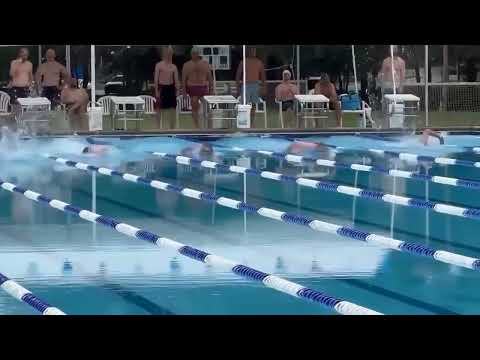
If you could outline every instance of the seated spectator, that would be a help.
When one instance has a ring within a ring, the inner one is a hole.
[[[320,74],[320,80],[315,84],[314,93],[316,95],[323,95],[329,99],[329,106],[330,110],[335,110],[336,116],[336,126],[340,127],[342,123],[341,104],[338,98],[334,84],[330,81],[329,77],[326,73]]]
[[[287,123],[289,123],[291,118],[293,114],[294,100],[295,95],[299,94],[298,88],[295,84],[291,82],[291,74],[289,70],[284,70],[282,74],[282,82],[276,87],[275,92],[275,97],[276,101],[280,101],[282,105],[282,111],[289,114]]]
[[[275,92],[275,99],[282,102],[282,110],[285,111],[289,109],[293,109],[293,104],[295,95],[299,94],[298,88],[295,84],[291,82],[291,74],[289,70],[284,70],[282,74],[282,82],[276,87]]]
[[[73,78],[66,80],[66,84],[61,93],[61,97],[60,97],[62,104],[65,104],[67,108],[67,113],[70,120],[73,123],[72,126],[74,130],[80,130],[86,126],[82,126],[86,121],[86,116],[89,99],[88,95],[85,89],[79,87],[78,89],[77,80]]]

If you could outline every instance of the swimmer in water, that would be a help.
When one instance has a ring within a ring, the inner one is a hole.
[[[111,147],[106,145],[98,145],[92,144],[88,146],[87,146],[82,150],[82,154],[86,154],[98,156],[108,155],[110,153]]]
[[[326,159],[324,158],[330,159],[332,151],[325,145],[318,143],[309,142],[301,141],[294,141],[287,149],[286,153],[290,154],[315,158],[321,158]]]
[[[213,148],[211,144],[203,143],[196,143],[181,150],[181,155],[184,156],[200,160],[211,159],[215,157],[215,154]]]
[[[419,140],[422,144],[426,146],[429,145],[444,145],[445,141],[444,136],[441,136],[443,135],[432,130],[428,128],[423,131],[421,136]]]

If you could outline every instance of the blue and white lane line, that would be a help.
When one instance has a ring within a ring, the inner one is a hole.
[[[353,148],[330,145],[325,145],[336,150],[362,150],[370,152],[378,155],[392,158],[396,158],[407,161],[413,164],[424,162],[428,162],[437,164],[442,165],[453,165],[478,168],[480,167],[480,162],[471,161],[445,157],[437,157],[401,152],[396,152],[387,150],[377,149],[363,149],[359,148],[357,149]]]
[[[317,220],[304,216],[288,213],[265,207],[259,207],[240,201],[225,197],[221,197],[211,193],[203,192],[190,188],[178,186],[156,180],[151,180],[132,174],[119,172],[114,170],[52,156],[48,157],[59,163],[82,170],[92,172],[96,172],[108,176],[116,176],[126,181],[140,184],[164,191],[176,193],[183,196],[216,204],[233,209],[255,214],[268,218],[289,224],[293,224],[305,226],[319,232],[324,232],[341,236],[347,238],[362,241],[379,246],[410,254],[426,257],[437,261],[470,269],[476,270],[480,270],[480,259],[469,257],[462,255],[441,250],[435,250],[419,244],[401,241],[396,239],[362,231],[357,229]],[[204,161],[205,165],[210,162]]]
[[[251,150],[237,147],[233,147],[228,149],[234,152],[250,153],[254,153],[278,159],[284,159],[290,162],[296,163],[313,162],[321,166],[358,171],[377,173],[388,176],[402,178],[425,181],[430,182],[457,187],[462,187],[475,190],[480,190],[480,182],[476,181],[448,177],[427,175],[409,171],[390,169],[367,165],[353,163],[353,164],[338,163],[337,161],[324,159],[319,159],[285,153],[260,150]]]
[[[90,211],[78,208],[72,205],[56,199],[51,199],[37,192],[19,187],[14,184],[6,182],[0,179],[1,188],[8,191],[19,193],[31,200],[61,211],[75,215],[90,222],[103,225],[125,235],[141,240],[146,241],[158,246],[172,249],[184,256],[210,265],[227,269],[235,274],[250,280],[261,282],[265,286],[292,296],[315,302],[344,315],[384,315],[378,312],[344,300],[339,299],[271,274],[266,273],[230,260],[178,242],[116,220]]]
[[[18,300],[23,302],[36,310],[44,315],[66,315],[63,311],[45,302],[17,283],[4,275],[0,273],[0,287],[11,296]]]
[[[339,193],[354,197],[359,197],[371,200],[382,201],[386,203],[394,204],[414,208],[419,208],[431,210],[435,212],[449,215],[480,220],[480,209],[459,207],[442,203],[415,198],[407,197],[361,188],[342,185],[334,182],[326,181],[319,181],[300,177],[296,177],[279,173],[260,170],[238,166],[231,166],[209,161],[207,162],[202,161],[183,156],[157,152],[147,152],[164,159],[170,159],[181,165],[187,166],[187,165],[200,167],[239,174],[245,174],[281,182],[290,183],[295,183],[298,185],[312,188],[318,190]]]
[[[346,150],[349,151],[357,150],[362,151],[366,151],[382,156],[393,158],[397,158],[408,162],[413,164],[417,164],[421,162],[426,162],[435,163],[441,165],[453,165],[469,167],[480,167],[480,162],[443,157],[437,157],[424,155],[420,155],[412,153],[398,152],[386,150],[369,148],[368,149],[351,147],[339,146],[317,142],[299,139],[299,141],[322,145],[331,148],[334,153],[338,153]],[[476,148],[472,148],[474,152]]]

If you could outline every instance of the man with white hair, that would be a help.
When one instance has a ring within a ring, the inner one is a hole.
[[[282,82],[276,87],[275,92],[275,97],[276,101],[281,102],[282,106],[282,111],[288,113],[288,119],[287,123],[290,122],[291,118],[293,114],[293,110],[295,95],[299,94],[299,89],[295,84],[291,82],[291,74],[289,70],[284,70],[282,74]]]
[[[11,88],[11,102],[12,104],[16,103],[17,98],[24,98],[29,97],[30,93],[30,87],[32,86],[33,78],[33,67],[32,63],[28,59],[29,53],[27,48],[21,47],[19,51],[16,59],[11,62],[10,66]]]
[[[66,81],[69,75],[65,66],[56,61],[56,55],[54,50],[50,48],[46,51],[45,56],[47,61],[39,65],[35,77],[37,86],[40,94],[40,88],[42,88],[41,95],[50,100],[53,105],[58,105],[60,102],[61,80]]]
[[[209,63],[201,58],[198,47],[194,46],[191,51],[191,59],[183,65],[182,74],[182,79],[183,93],[189,95],[191,99],[193,121],[196,128],[199,128],[199,121],[200,99],[204,96],[213,93],[213,79]]]

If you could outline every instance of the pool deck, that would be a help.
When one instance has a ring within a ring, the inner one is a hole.
[[[195,129],[190,115],[182,115],[179,122],[180,128],[170,129],[159,128],[158,120],[152,115],[146,115],[137,130],[134,124],[129,122],[126,130],[112,130],[111,120],[104,116],[104,130],[91,132],[84,130],[75,131],[79,135],[126,136],[193,135],[228,135],[236,133],[257,134],[297,134],[301,135],[326,134],[350,134],[354,133],[387,134],[403,134],[406,129],[372,128],[366,128],[358,127],[355,115],[351,114],[344,114],[343,128],[335,128],[335,120],[331,115],[326,122],[325,127],[317,128],[281,128],[278,113],[271,109],[268,113],[268,128],[263,127],[263,116],[259,116],[257,120],[259,127],[247,129]],[[480,113],[445,113],[430,113],[430,123],[429,128],[440,131],[445,131],[457,133],[470,133],[480,131]],[[63,113],[57,112],[52,112],[50,118],[49,129],[46,135],[55,136],[65,136],[72,135],[73,131],[70,127],[70,123],[65,121]],[[417,132],[421,132],[425,127],[424,113],[419,113],[417,124]],[[9,119],[0,117],[0,125],[7,123],[11,124],[13,119]],[[381,114],[374,114],[377,120],[381,119]]]

